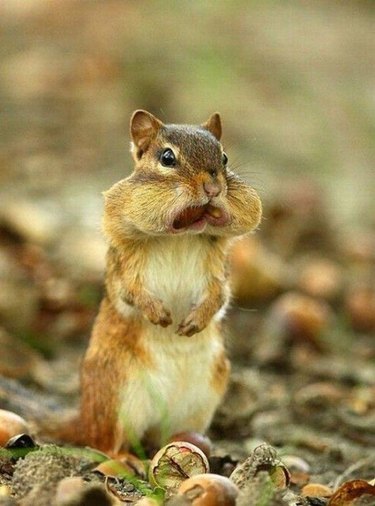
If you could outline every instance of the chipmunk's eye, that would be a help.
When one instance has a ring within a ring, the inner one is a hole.
[[[222,162],[224,167],[226,167],[228,162],[228,157],[225,152],[223,152],[222,157]]]
[[[163,166],[169,167],[174,166],[176,162],[176,158],[173,152],[170,148],[165,148],[162,152],[160,156],[160,161]]]

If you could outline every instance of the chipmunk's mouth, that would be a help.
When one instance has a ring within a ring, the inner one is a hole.
[[[207,224],[215,226],[223,226],[229,223],[229,218],[227,213],[222,208],[216,207],[210,204],[207,204],[203,206],[188,207],[181,211],[174,219],[172,225],[172,231],[176,232],[184,229],[203,230]]]

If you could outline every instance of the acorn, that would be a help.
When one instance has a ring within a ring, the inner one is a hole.
[[[29,432],[29,427],[26,421],[21,417],[15,413],[10,411],[0,409],[0,447],[4,447],[9,440],[16,435]]]
[[[333,317],[333,313],[329,305],[325,302],[297,292],[287,292],[278,298],[272,306],[268,320],[269,324],[275,332],[280,333],[286,338],[298,341],[306,341],[321,352],[322,344],[319,339],[320,335],[328,329]]]
[[[192,431],[185,431],[187,432],[182,432],[175,434],[171,437],[170,442],[183,441],[188,442],[194,445],[200,449],[205,454],[208,459],[211,453],[212,445],[210,438],[204,434]]]
[[[182,482],[178,490],[177,495],[189,499],[192,506],[235,506],[237,497],[239,493],[239,489],[230,479],[220,475],[207,473],[194,476]]]
[[[250,456],[237,466],[230,476],[230,479],[240,490],[244,490],[248,484],[252,482],[259,472],[266,472],[276,488],[281,489],[288,487],[290,480],[290,473],[289,471],[279,458],[275,449],[266,443],[262,443],[253,450]]]
[[[206,455],[196,446],[188,442],[181,441],[177,441],[168,444],[159,450],[153,458],[150,464],[149,473],[149,481],[153,486],[162,488],[170,493],[176,492],[182,482],[187,479],[195,475],[209,472],[209,464]]]
[[[301,495],[304,497],[317,497],[328,498],[332,496],[333,492],[331,488],[325,485],[317,483],[308,483],[302,488]]]

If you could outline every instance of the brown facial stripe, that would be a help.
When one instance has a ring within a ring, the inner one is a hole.
[[[221,145],[211,133],[202,128],[191,126],[167,125],[160,131],[160,140],[163,140],[172,146],[175,145],[179,147],[181,155],[190,166],[199,170],[210,170],[214,169],[219,170],[222,166],[222,150]]]

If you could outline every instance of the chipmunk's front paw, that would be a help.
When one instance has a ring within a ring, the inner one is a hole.
[[[206,323],[201,320],[198,316],[196,312],[192,312],[188,317],[183,320],[178,327],[177,331],[177,335],[190,337],[195,334],[201,331],[206,327]]]
[[[153,302],[148,305],[147,309],[144,310],[144,314],[149,321],[155,325],[159,325],[163,327],[166,327],[172,324],[172,320],[170,311],[166,309],[163,305],[162,301],[158,300],[154,300]]]

